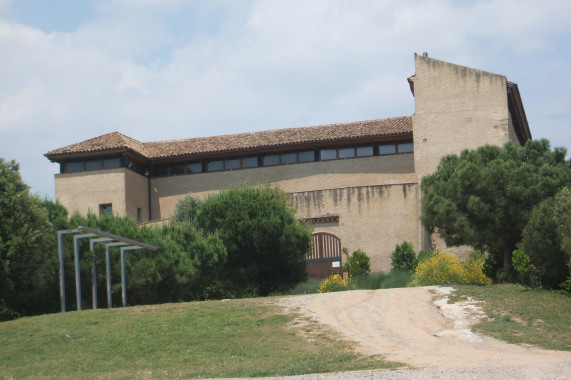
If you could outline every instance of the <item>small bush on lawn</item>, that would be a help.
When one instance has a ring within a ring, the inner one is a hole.
[[[343,270],[348,274],[349,281],[352,281],[358,277],[363,276],[369,275],[370,271],[370,259],[366,253],[360,249],[355,250],[350,256],[346,247],[343,251],[347,257],[347,259],[343,266]]]
[[[372,290],[377,289],[384,289],[406,287],[410,281],[413,271],[393,271],[387,272],[374,272],[367,276],[358,277],[351,283],[351,287],[355,289],[368,289]]]
[[[320,280],[307,280],[309,281],[302,282],[296,285],[292,291],[289,293],[293,295],[304,294],[312,294],[317,293],[318,290],[320,286],[321,282]]]
[[[512,260],[513,268],[517,271],[519,275],[519,279],[522,285],[528,286],[532,288],[541,288],[541,279],[543,272],[542,267],[537,267],[531,263],[531,259],[524,251],[520,249],[515,249],[512,254]]]
[[[417,256],[414,268],[415,269],[418,264],[425,261],[430,259],[436,255],[437,253],[438,252],[430,251],[420,251]]]
[[[414,251],[413,247],[411,243],[405,241],[399,245],[397,244],[391,256],[391,261],[393,270],[405,271],[414,270],[416,263],[416,255]]]
[[[349,289],[349,285],[347,281],[342,278],[339,274],[334,274],[322,281],[317,291],[320,293],[324,293],[342,291]]]
[[[419,263],[408,286],[446,285],[459,284],[468,284],[487,285],[491,283],[491,280],[483,274],[482,270],[484,263],[483,257],[471,256],[464,263],[460,263],[460,261],[447,253],[441,252],[430,259],[423,262]]]

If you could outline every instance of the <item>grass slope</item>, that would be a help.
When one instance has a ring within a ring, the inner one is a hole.
[[[308,341],[286,326],[296,317],[282,314],[280,308],[267,299],[244,299],[240,300],[198,302],[135,307],[108,310],[104,309],[38,316],[0,323],[0,377],[11,378],[43,377],[52,378],[74,378],[81,377],[114,378],[253,377],[395,367],[396,363],[388,363],[377,357],[360,357],[352,353],[350,344],[335,340],[333,334],[314,331],[310,333],[313,339]]]
[[[472,297],[486,303],[484,308],[489,318],[474,326],[471,330],[512,343],[532,344],[547,349],[571,351],[571,297],[556,292],[543,290],[530,290],[518,285],[507,284],[490,286],[456,286],[455,294]]]

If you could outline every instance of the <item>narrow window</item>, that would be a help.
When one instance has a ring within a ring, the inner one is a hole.
[[[231,159],[225,160],[225,170],[230,170],[239,169],[240,167],[240,159],[238,158],[234,159]]]
[[[108,158],[103,160],[103,165],[104,169],[109,169],[118,168],[122,165],[121,164],[120,158],[116,157],[114,158]]]
[[[322,149],[320,152],[320,157],[322,161],[329,160],[333,160],[337,158],[337,149]]]
[[[242,159],[242,167],[244,168],[248,168],[257,167],[258,165],[258,158],[256,157],[247,157]]]
[[[297,153],[285,153],[281,155],[281,163],[283,164],[287,164],[296,163],[297,161]]]
[[[280,163],[279,160],[279,155],[275,154],[271,155],[267,155],[263,157],[263,165],[266,166],[277,165]]]
[[[308,151],[305,151],[299,152],[299,161],[302,162],[310,162],[315,161],[315,152],[312,150]]]
[[[100,216],[107,214],[107,215],[111,215],[113,214],[112,205],[111,203],[107,204],[100,204],[99,206]]]
[[[186,165],[187,173],[201,173],[203,170],[202,163],[198,162],[192,162],[194,163],[189,163]]]
[[[153,176],[157,177],[166,176],[168,175],[168,165],[166,164],[158,164],[153,167]]]
[[[404,142],[398,144],[398,153],[408,153],[413,152],[413,142]]]
[[[218,171],[223,170],[223,161],[221,160],[215,160],[217,161],[212,161],[208,162],[208,171]]]
[[[183,163],[172,163],[170,169],[170,175],[174,176],[181,175],[185,174],[185,164]]]
[[[380,155],[395,154],[396,152],[396,147],[394,143],[392,144],[383,144],[379,146],[379,153]]]
[[[137,208],[137,219],[138,223],[141,223],[142,221],[142,210],[141,208]]]
[[[76,161],[72,162],[69,162],[66,164],[67,170],[65,171],[69,173],[82,171],[84,170],[82,161]]]
[[[102,163],[101,159],[97,159],[95,160],[89,160],[85,162],[85,166],[86,170],[97,170],[102,169]]]
[[[354,158],[355,156],[355,149],[352,147],[348,148],[340,148],[339,151],[339,159]]]
[[[360,146],[362,147],[357,147],[357,155],[358,157],[362,157],[373,156],[373,146]]]

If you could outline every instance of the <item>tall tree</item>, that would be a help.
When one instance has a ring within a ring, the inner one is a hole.
[[[23,182],[19,173],[19,165],[14,161],[7,162],[0,157],[0,320],[33,313],[37,308],[37,303],[42,301],[43,290],[49,280],[53,268],[49,264],[49,243],[46,236],[52,231],[47,213],[42,204],[42,200],[30,194],[28,186]]]
[[[274,291],[290,287],[306,278],[305,255],[310,245],[310,233],[306,225],[296,219],[294,210],[289,206],[287,194],[277,187],[266,185],[254,187],[249,186],[233,187],[211,196],[201,204],[196,217],[197,226],[208,233],[218,232],[227,250],[227,259],[223,269],[223,276],[233,284],[236,296],[240,298],[242,290],[248,287],[256,289],[259,295],[266,295]]]
[[[449,155],[444,157],[434,173],[423,178],[421,187],[423,195],[422,205],[423,211],[421,218],[423,224],[431,231],[437,231],[449,246],[468,244],[479,250],[488,251],[493,262],[492,275],[500,266],[507,270],[511,267],[511,254],[521,240],[523,227],[528,223],[531,210],[543,200],[555,195],[559,190],[571,182],[571,162],[565,160],[566,149],[562,148],[551,150],[548,140],[527,141],[523,147],[511,142],[502,147],[494,146],[484,146],[475,150],[465,150],[459,155]]]

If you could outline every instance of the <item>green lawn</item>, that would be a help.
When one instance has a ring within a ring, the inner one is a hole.
[[[571,350],[571,297],[551,291],[526,289],[522,286],[507,284],[488,286],[456,286],[456,297],[466,295],[485,302],[485,310],[489,318],[474,326],[472,330],[512,343],[522,343],[535,345],[542,348],[557,350]]]
[[[314,339],[308,340],[287,326],[295,316],[285,316],[279,307],[271,304],[271,299],[245,299],[241,300],[197,302],[136,307],[108,310],[103,309],[38,316],[0,323],[0,377],[11,378],[45,377],[50,378],[75,378],[79,377],[116,378],[252,377],[312,373],[377,368],[395,368],[398,364],[385,362],[379,357],[361,357],[353,353],[349,343],[336,340],[333,334],[314,325],[304,330]]]

